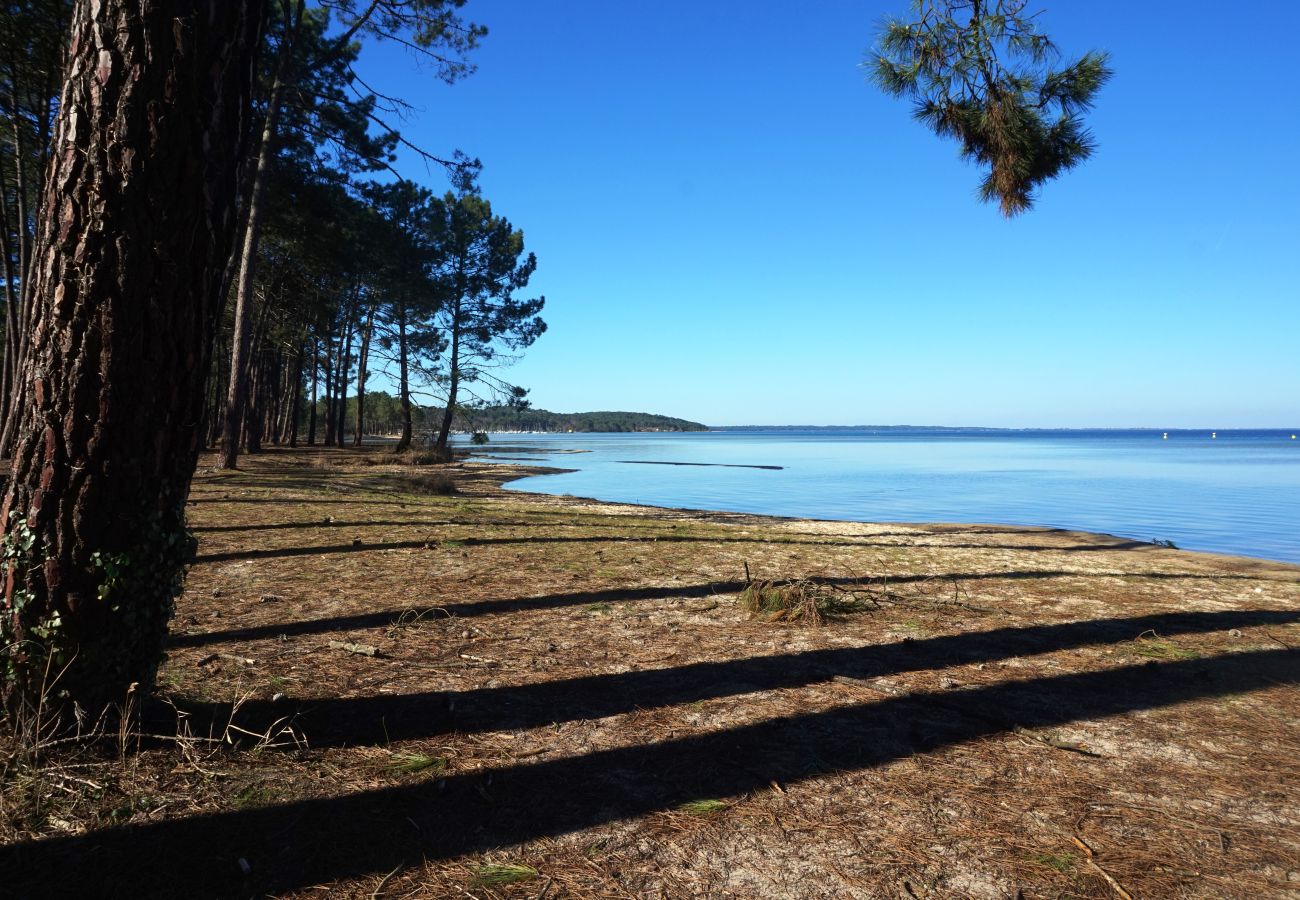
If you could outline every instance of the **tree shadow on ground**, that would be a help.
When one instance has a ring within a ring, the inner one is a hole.
[[[718,545],[738,544],[810,546],[834,546],[860,548],[909,549],[956,549],[1075,552],[1114,550],[1154,549],[1155,545],[1133,541],[1110,545],[1070,545],[922,543],[862,540],[844,541],[677,536],[670,535],[623,536],[611,535],[592,535],[588,536],[538,536],[487,538],[466,538],[457,542],[464,547],[542,544],[654,544],[699,543]],[[347,544],[251,549],[198,554],[195,563],[209,563],[381,551],[385,550],[426,548],[438,542],[437,536],[414,540],[370,542],[357,539]]]
[[[1014,727],[1041,728],[1300,682],[1300,651],[1280,650],[1237,653],[1201,660],[1147,664],[910,696],[773,719],[649,744],[607,749],[571,757],[485,769],[440,779],[268,806],[102,830],[79,836],[51,838],[0,848],[0,881],[13,896],[254,896],[391,870],[427,859],[445,859],[639,816],[699,798],[734,798],[768,786],[868,768],[916,754],[1005,733]]]
[[[248,733],[264,734],[276,723],[288,722],[316,748],[379,744],[389,741],[422,739],[453,731],[465,733],[516,730],[756,692],[802,687],[840,677],[863,679],[997,661],[1099,644],[1112,644],[1152,633],[1164,637],[1300,622],[1300,612],[1259,610],[1172,613],[989,630],[857,647],[830,648],[471,690],[340,698],[244,702],[232,720]],[[197,733],[219,733],[232,718],[232,704],[183,703],[180,707]]]

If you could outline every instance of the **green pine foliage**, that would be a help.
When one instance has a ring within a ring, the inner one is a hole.
[[[1096,94],[1112,75],[1105,52],[1092,52],[1060,65],[1060,53],[1049,37],[1038,30],[1037,15],[1025,13],[1028,0],[914,0],[915,21],[887,20],[879,36],[876,51],[867,64],[873,81],[888,95],[913,99],[915,117],[940,136],[958,140],[963,157],[987,169],[978,194],[985,202],[997,202],[1003,214],[1009,218],[1032,208],[1039,186],[1088,159],[1097,144],[1084,126],[1082,115],[1092,107]]]

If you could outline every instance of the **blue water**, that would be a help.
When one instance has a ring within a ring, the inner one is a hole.
[[[512,489],[654,505],[852,521],[993,523],[1057,527],[1099,532],[1140,540],[1172,540],[1181,548],[1253,556],[1300,563],[1300,443],[1287,431],[1169,432],[1166,440],[1159,431],[880,431],[856,430],[730,431],[683,434],[607,434],[493,435],[486,456],[523,457],[578,472],[522,479],[509,485]],[[629,464],[627,460],[781,466],[781,470]]]

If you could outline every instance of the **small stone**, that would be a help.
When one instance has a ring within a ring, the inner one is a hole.
[[[271,593],[261,594],[260,602],[265,603],[281,602],[284,597]]]
[[[1238,629],[1231,629],[1228,633],[1230,637],[1236,638],[1240,638],[1243,636],[1243,632]]]
[[[282,692],[278,692],[273,695],[271,699],[273,703],[282,701],[287,699],[287,695]]]
[[[352,542],[352,547],[358,547],[362,546],[363,541],[359,538],[354,538]]]
[[[224,594],[220,588],[214,588],[211,592],[211,596],[214,598],[219,598]]]
[[[468,639],[471,637],[471,633],[468,629],[461,632],[461,639]]]

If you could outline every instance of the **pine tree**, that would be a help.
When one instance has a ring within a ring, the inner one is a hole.
[[[77,0],[71,20],[69,58],[32,248],[30,348],[21,369],[13,468],[0,510],[3,527],[3,583],[0,601],[0,699],[14,722],[30,722],[41,701],[64,725],[124,700],[133,687],[148,691],[162,654],[168,619],[194,544],[183,523],[185,504],[199,449],[205,377],[221,298],[221,280],[235,227],[238,166],[246,152],[253,64],[262,12],[261,0]]]
[[[1083,124],[1082,114],[1090,109],[1096,94],[1112,75],[1106,53],[1090,52],[1058,68],[1053,65],[1060,55],[1052,41],[1038,30],[1036,16],[1025,12],[1028,0],[915,0],[916,22],[891,19],[885,23],[869,66],[873,80],[887,94],[914,100],[914,116],[940,136],[958,139],[963,157],[988,168],[978,193],[983,201],[997,202],[1007,218],[1031,209],[1039,186],[1088,159],[1096,146]]]

